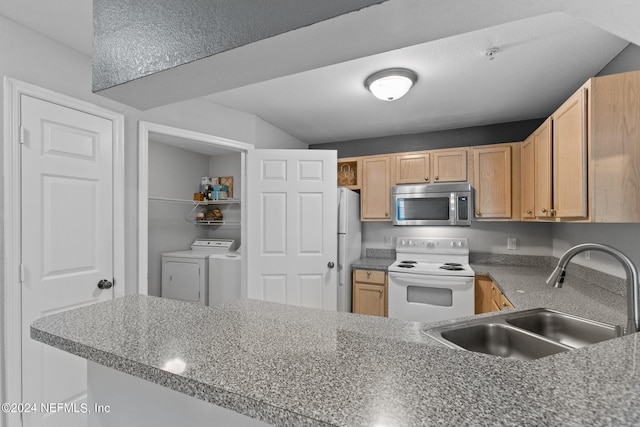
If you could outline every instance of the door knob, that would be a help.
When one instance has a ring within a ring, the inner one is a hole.
[[[332,268],[336,265],[332,262],[328,262],[328,265],[327,263],[328,268]]]
[[[97,286],[98,286],[99,289],[109,289],[113,286],[112,282],[109,281],[105,279],[99,281]]]

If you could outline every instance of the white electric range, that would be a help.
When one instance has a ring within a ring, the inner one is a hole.
[[[475,311],[474,306],[474,272],[469,265],[469,246],[467,238],[406,238],[397,238],[396,251],[396,261],[389,267],[388,284],[389,289],[388,300],[388,317],[421,322],[432,322],[473,315]]]

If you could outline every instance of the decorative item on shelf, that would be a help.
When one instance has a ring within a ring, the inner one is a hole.
[[[197,213],[196,214],[196,221],[204,221],[205,217],[205,216],[204,212],[199,212]]]
[[[205,199],[205,194],[203,193],[194,193],[194,198],[193,196],[194,201],[204,201]]]
[[[211,209],[206,211],[204,220],[208,221],[221,221],[223,220],[223,216],[221,210],[217,208],[213,209]]]
[[[227,197],[225,198],[233,198],[233,180],[234,182],[233,176],[222,176],[224,177],[219,177],[219,183],[222,187],[221,192],[225,192],[227,193]],[[221,197],[224,198],[226,197]]]
[[[356,184],[356,176],[350,165],[346,164],[342,164],[340,168],[338,175],[338,186],[348,186]]]

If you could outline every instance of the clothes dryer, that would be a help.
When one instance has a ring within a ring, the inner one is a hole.
[[[162,297],[170,298],[205,305],[208,301],[209,279],[209,256],[216,254],[220,255],[235,250],[237,246],[235,240],[229,239],[197,239],[191,246],[191,250],[163,253],[162,258]]]

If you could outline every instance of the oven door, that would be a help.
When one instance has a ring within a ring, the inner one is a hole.
[[[468,277],[432,275],[390,272],[388,276],[389,291],[388,296],[388,318],[393,318],[421,322],[433,322],[458,318],[475,314],[474,301],[474,277]]]

